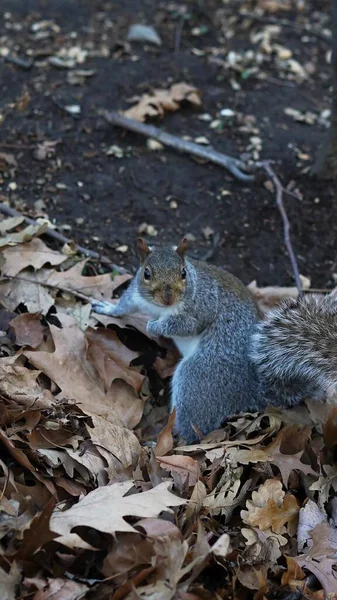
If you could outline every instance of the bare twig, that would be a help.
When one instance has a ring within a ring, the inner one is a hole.
[[[106,256],[101,256],[100,253],[86,248],[76,244],[74,246],[76,251],[89,257],[99,260],[103,264],[121,274],[127,273],[126,269],[123,268],[115,264]],[[25,216],[17,210],[10,207],[5,204],[0,202],[0,212],[6,215],[12,217],[19,216],[24,216],[26,223],[33,225],[37,225],[37,222],[35,220]],[[48,228],[44,234],[64,244],[69,244],[73,242],[70,239],[65,237],[64,235],[52,229]]]
[[[282,218],[283,222],[284,236],[284,240],[289,256],[295,280],[299,295],[299,299],[303,296],[302,287],[299,272],[297,261],[292,245],[290,237],[290,225],[283,201],[283,193],[287,191],[282,185],[279,179],[271,166],[270,161],[263,161],[256,164],[264,169],[270,179],[273,183],[276,191],[276,203]]]
[[[108,111],[104,110],[99,112],[110,124],[119,126],[134,132],[159,141],[165,145],[175,149],[212,162],[225,168],[231,172],[233,176],[242,181],[254,181],[254,175],[248,173],[248,167],[244,162],[219,152],[211,148],[205,148],[197,144],[167,133],[159,128],[139,122],[133,119],[130,119],[115,111]]]

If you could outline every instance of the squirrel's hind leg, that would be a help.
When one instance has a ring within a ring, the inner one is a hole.
[[[172,381],[172,392],[171,409],[176,408],[176,417],[175,430],[188,444],[199,441],[199,437],[195,431],[200,431],[203,436],[220,427],[226,416],[225,405],[219,392],[217,382],[212,381],[212,374],[207,373],[195,356],[188,358],[182,360],[176,369]],[[214,386],[217,388],[216,398],[212,398]]]

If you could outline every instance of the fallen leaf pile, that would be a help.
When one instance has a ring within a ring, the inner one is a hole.
[[[283,412],[271,408],[262,415],[244,414],[193,446],[179,446],[172,432],[175,414],[168,415],[169,377],[177,360],[175,350],[146,335],[144,316],[121,319],[100,316],[91,312],[90,298],[110,299],[117,289],[127,284],[128,277],[101,272],[89,261],[67,256],[49,247],[40,239],[41,229],[24,228],[22,220],[8,219],[0,223],[1,268],[0,441],[0,526],[1,538],[0,581],[1,597],[10,600],[18,598],[73,600],[81,598],[177,600],[208,600],[212,598],[282,598],[299,591],[310,600],[337,600],[337,470],[335,462],[337,439],[337,408],[313,403]]]
[[[182,83],[173,84],[169,89],[155,89],[152,94],[144,94],[135,105],[123,113],[126,117],[143,122],[149,117],[162,117],[165,111],[177,111],[180,107],[181,103],[186,102],[195,106],[201,106],[200,93],[196,88],[188,84]]]

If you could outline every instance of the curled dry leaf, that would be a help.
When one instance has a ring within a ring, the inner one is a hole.
[[[157,89],[151,94],[144,94],[136,105],[125,111],[124,114],[128,118],[143,122],[148,117],[154,117],[163,116],[165,111],[175,111],[179,109],[182,102],[186,101],[195,106],[201,106],[200,94],[197,88],[183,82],[172,85],[168,90]]]
[[[32,407],[36,409],[51,408],[55,403],[55,399],[49,390],[43,388],[37,381],[40,372],[35,370],[29,369],[21,365],[16,355],[12,357],[2,358],[0,362],[0,390],[3,395],[11,400],[15,400],[19,406],[26,407]]]
[[[172,473],[177,473],[187,479],[189,486],[195,486],[196,482],[197,482],[200,475],[200,471],[199,466],[197,461],[191,457],[182,455],[172,455],[168,456],[156,456],[156,458],[162,468],[171,472]]]
[[[26,307],[29,313],[34,313],[39,312],[46,315],[50,309],[55,303],[55,299],[50,291],[43,285],[46,275],[46,271],[42,269],[36,272],[26,270],[21,272],[15,279],[7,281],[0,282],[0,295],[2,299],[2,304],[9,310],[15,310],[22,302]]]
[[[141,447],[135,435],[130,431],[121,428],[101,417],[96,415],[90,415],[94,427],[87,427],[90,434],[91,441],[97,446],[98,453],[102,447],[118,461],[118,467],[123,466],[123,468],[129,467],[135,463],[140,454]]]
[[[192,493],[187,505],[185,514],[187,519],[191,519],[196,516],[200,512],[202,508],[207,495],[207,490],[205,484],[199,479],[195,485]]]
[[[175,406],[173,410],[170,414],[167,425],[164,428],[159,434],[156,445],[154,449],[154,453],[156,457],[165,455],[169,453],[173,448],[174,442],[172,432],[173,427],[175,422],[176,413]]]
[[[14,318],[10,323],[10,327],[14,330],[15,336],[15,343],[20,346],[30,346],[35,349],[39,346],[43,339],[45,328],[41,323],[40,316],[38,313],[24,313]]]
[[[116,379],[123,379],[133,387],[139,393],[145,377],[134,368],[130,368],[131,361],[138,357],[139,353],[130,351],[119,339],[115,331],[108,329],[96,329],[90,328],[86,333],[88,344],[87,358],[96,368],[104,384],[106,390],[110,388],[112,382]]]
[[[41,235],[46,232],[48,227],[47,223],[38,224],[38,223],[29,225],[24,229],[16,233],[9,233],[4,237],[0,237],[0,247],[11,246],[19,244],[28,242],[37,236]],[[48,252],[53,252],[52,250],[48,249]]]
[[[322,522],[327,521],[327,517],[326,513],[322,511],[316,503],[309,499],[306,503],[305,506],[300,509],[299,516],[299,520],[297,532],[297,545],[298,551],[302,552],[305,547],[312,545],[311,532],[318,524]]]
[[[3,235],[7,232],[12,230],[13,229],[14,229],[25,222],[25,217],[23,216],[18,216],[16,217],[11,217],[4,219],[0,222],[0,234]]]
[[[337,584],[336,568],[337,564],[337,543],[336,528],[333,526],[329,526],[327,522],[321,522],[311,532],[312,543],[308,551],[302,555],[295,557],[294,560],[299,565],[307,569],[315,575],[321,584],[324,590],[326,595],[329,600],[335,600],[336,596]]]
[[[115,290],[121,285],[130,279],[132,275],[117,275],[113,278],[111,274],[106,274],[86,277],[82,275],[83,270],[88,260],[84,260],[76,264],[71,268],[65,271],[58,272],[54,271],[48,278],[46,283],[63,289],[67,289],[79,292],[84,295],[97,299],[110,301]]]
[[[166,511],[172,512],[171,507],[179,507],[187,502],[177,497],[168,490],[170,483],[165,482],[150,490],[138,494],[126,495],[134,485],[133,481],[126,481],[99,488],[93,491],[71,508],[63,512],[59,510],[55,511],[51,519],[50,526],[51,530],[62,537],[58,540],[70,547],[78,546],[78,536],[74,537],[71,532],[74,527],[91,527],[99,531],[112,534],[116,532],[135,532],[134,528],[125,521],[124,517],[131,516],[157,518],[161,512]]]

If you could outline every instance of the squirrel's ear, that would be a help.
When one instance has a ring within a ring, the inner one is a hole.
[[[146,242],[143,238],[138,238],[137,243],[137,250],[139,258],[142,264],[150,253],[150,250]]]
[[[181,258],[184,258],[186,252],[188,248],[188,240],[185,236],[180,242],[176,249],[176,251]]]

